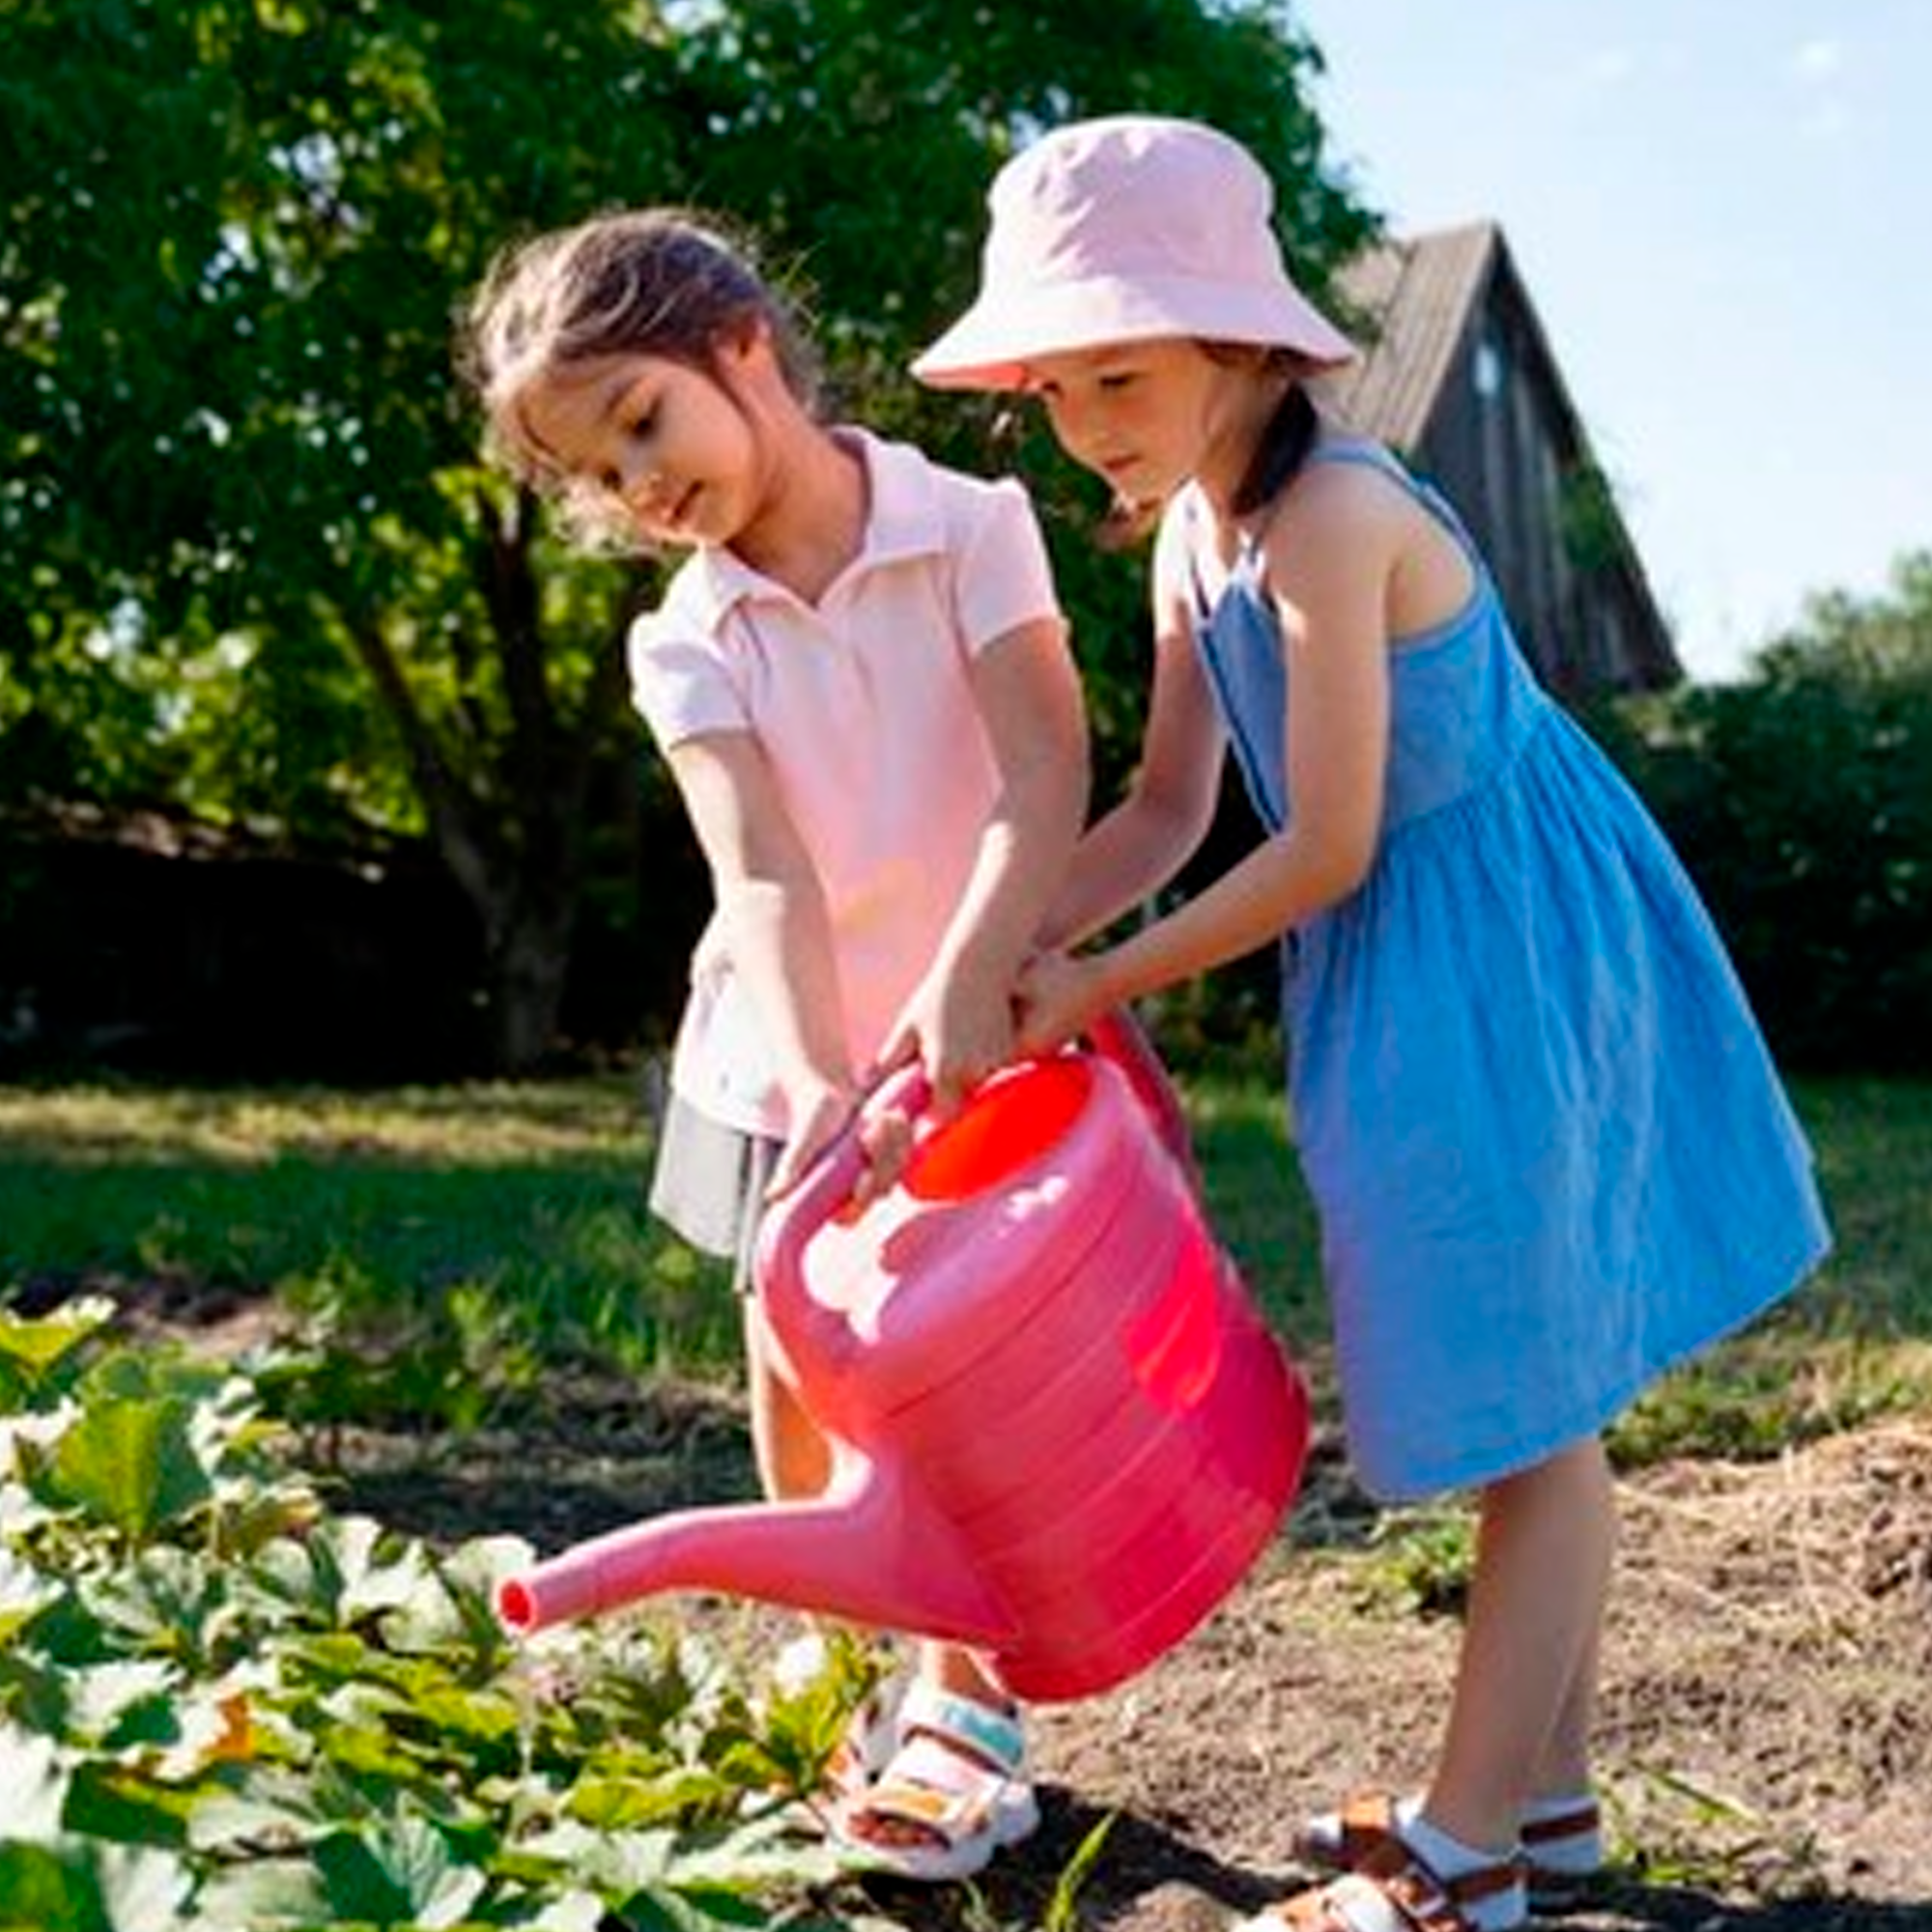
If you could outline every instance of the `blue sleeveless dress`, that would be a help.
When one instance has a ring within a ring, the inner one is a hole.
[[[1350,1451],[1367,1489],[1393,1501],[1490,1481],[1602,1430],[1649,1379],[1751,1318],[1797,1284],[1831,1245],[1807,1149],[1734,972],[1694,889],[1649,814],[1602,753],[1534,681],[1479,554],[1445,503],[1375,444],[1327,441],[1310,460],[1374,463],[1438,516],[1471,558],[1476,589],[1456,618],[1391,645],[1391,725],[1381,847],[1360,889],[1283,940],[1284,1016],[1294,1137],[1319,1211]],[[1249,796],[1270,831],[1289,816],[1282,755],[1287,687],[1279,639],[1255,555],[1243,556],[1195,632]]]

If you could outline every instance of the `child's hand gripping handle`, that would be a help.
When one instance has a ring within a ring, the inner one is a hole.
[[[759,1232],[753,1276],[767,1312],[782,1330],[791,1319],[803,1317],[804,1250],[816,1232],[851,1205],[871,1158],[870,1129],[891,1116],[918,1124],[930,1105],[932,1088],[922,1066],[913,1062],[892,1073],[861,1105],[796,1185],[772,1206]],[[1198,1174],[1181,1104],[1160,1060],[1137,1019],[1126,1009],[1117,1009],[1095,1019],[1089,1031],[1089,1047],[1118,1068],[1189,1184],[1198,1189]]]
[[[804,1248],[815,1233],[851,1204],[873,1157],[867,1133],[870,1124],[892,1113],[915,1121],[930,1103],[931,1086],[923,1068],[915,1063],[902,1066],[864,1098],[843,1126],[791,1189],[771,1205],[761,1223],[754,1251],[754,1284],[769,1312],[778,1303],[794,1306],[802,1291]]]

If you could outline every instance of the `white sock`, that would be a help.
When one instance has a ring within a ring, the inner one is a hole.
[[[1540,1871],[1559,1875],[1585,1875],[1596,1871],[1605,1860],[1601,1830],[1571,1832],[1541,1840],[1529,1849],[1533,1863]],[[1522,1820],[1524,1827],[1587,1810],[1596,1804],[1594,1792],[1587,1787],[1570,1794],[1547,1795],[1530,1800],[1523,1807]]]
[[[1419,1803],[1412,1801],[1397,1806],[1396,1817],[1402,1838],[1437,1878],[1447,1883],[1475,1870],[1496,1865],[1510,1856],[1472,1847],[1435,1827],[1420,1815]],[[1519,1883],[1459,1906],[1463,1918],[1479,1932],[1506,1932],[1526,1920],[1527,1903],[1524,1887]]]

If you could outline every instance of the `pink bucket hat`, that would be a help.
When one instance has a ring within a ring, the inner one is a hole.
[[[1293,286],[1271,227],[1273,185],[1255,158],[1236,141],[1202,124],[1155,116],[1122,115],[1077,122],[1050,132],[1002,167],[988,191],[991,224],[983,254],[980,293],[966,314],[913,362],[912,374],[934,386],[1004,390],[1022,385],[1029,357],[1139,340],[1178,337],[1286,347],[1327,368],[1352,359],[1354,347]]]

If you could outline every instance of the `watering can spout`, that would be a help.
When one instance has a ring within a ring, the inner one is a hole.
[[[811,1499],[713,1507],[673,1513],[590,1539],[498,1584],[496,1608],[505,1625],[521,1634],[623,1606],[646,1596],[681,1590],[727,1593],[882,1629],[916,1629],[962,1644],[993,1648],[1012,1636],[1011,1621],[957,1547],[954,1533],[907,1491],[897,1472],[855,1455],[844,1458],[830,1489]]]

